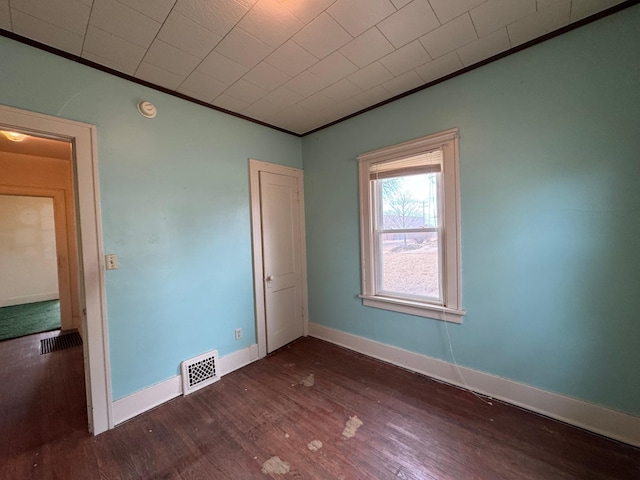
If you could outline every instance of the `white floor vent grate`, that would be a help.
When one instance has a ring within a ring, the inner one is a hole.
[[[182,362],[181,366],[183,389],[183,395],[189,394],[199,389],[209,385],[217,381],[220,377],[217,371],[218,351],[211,351]]]

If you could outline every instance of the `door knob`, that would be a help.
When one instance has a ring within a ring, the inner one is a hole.
[[[268,275],[265,280],[267,281],[265,282],[271,282],[273,279],[274,278],[273,275]]]

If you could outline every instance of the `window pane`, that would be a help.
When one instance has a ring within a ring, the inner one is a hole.
[[[386,293],[394,293],[400,296],[417,296],[440,300],[441,271],[438,232],[414,233],[399,233],[387,233],[381,235],[381,261],[380,290]]]
[[[379,186],[381,220],[377,229],[403,229],[429,227],[439,227],[438,214],[438,189],[440,173],[430,173],[382,179],[375,181]]]

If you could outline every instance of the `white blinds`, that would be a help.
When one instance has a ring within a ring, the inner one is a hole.
[[[442,150],[438,149],[432,151],[409,157],[403,159],[376,163],[371,163],[369,171],[371,180],[399,177],[403,176],[442,172]]]

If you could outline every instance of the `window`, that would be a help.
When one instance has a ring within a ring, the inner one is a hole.
[[[358,157],[360,182],[362,263],[362,297],[364,305],[460,323],[464,314],[461,303],[460,272],[460,240],[458,186],[458,130],[454,129],[363,154]]]

